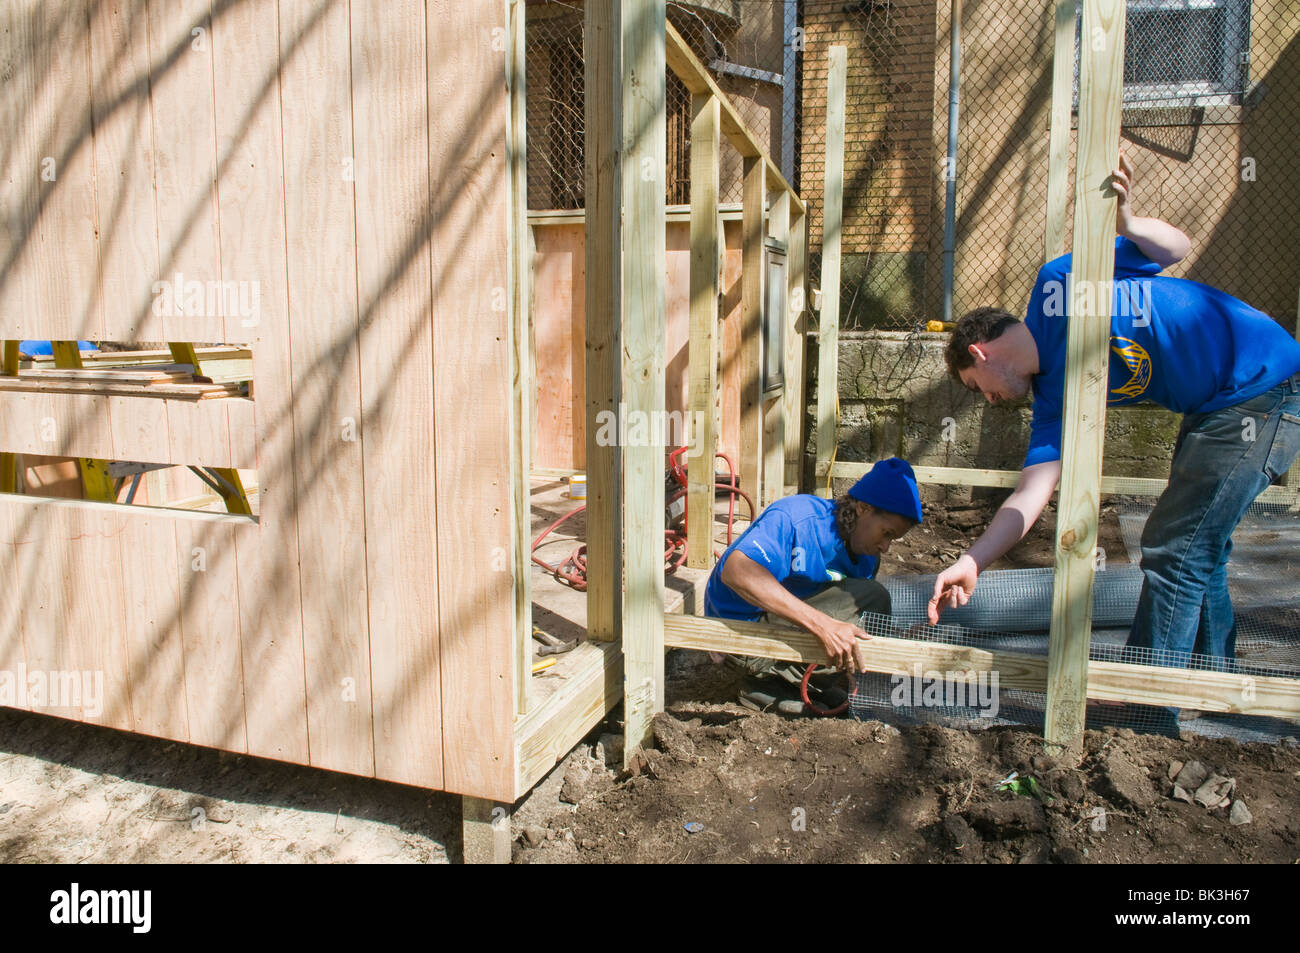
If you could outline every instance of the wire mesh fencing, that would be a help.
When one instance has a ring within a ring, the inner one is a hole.
[[[1014,665],[981,670],[957,660],[943,666],[918,664],[890,673],[875,672],[858,675],[849,708],[854,717],[904,725],[927,723],[970,729],[1021,724],[1042,732],[1045,723],[1046,691],[1023,686],[1028,668],[1020,659],[1040,659],[1039,667],[1045,673],[1048,644],[1046,633],[1005,633],[943,623],[934,627],[874,613],[863,613],[860,627],[874,636],[1013,654]],[[1086,707],[1085,728],[1092,731],[1109,726],[1174,737],[1186,732],[1206,737],[1233,738],[1242,742],[1300,739],[1300,723],[1269,716],[1210,711],[1203,712],[1156,705],[1089,700]],[[1271,635],[1244,625],[1238,641],[1238,658],[1232,660],[1125,646],[1127,630],[1094,629],[1089,655],[1091,661],[1228,673],[1240,678],[1243,697],[1250,697],[1255,678],[1276,677],[1300,680],[1300,641],[1293,635],[1280,657],[1261,658],[1249,649],[1259,638],[1268,639]]]
[[[948,156],[952,24],[948,0],[669,0],[667,15],[809,206],[811,275],[819,281],[824,180],[827,52],[832,43],[848,47],[840,317],[843,330],[915,330],[941,315],[949,293],[954,314],[989,303],[1022,312],[1044,257],[1055,0],[1013,0],[965,5],[959,25],[959,104],[955,154]],[[1133,198],[1139,213],[1160,216],[1189,232],[1195,250],[1167,273],[1212,284],[1256,306],[1294,330],[1299,286],[1293,254],[1300,245],[1300,163],[1291,142],[1300,122],[1300,16],[1290,0],[1128,0],[1123,137],[1137,170]],[[550,0],[527,6],[529,186],[532,209],[580,209],[583,203],[583,117],[582,2]],[[667,202],[689,202],[689,93],[671,74],[667,79]],[[740,157],[724,145],[721,167],[721,201],[740,202]],[[950,174],[955,185],[954,230],[945,237],[946,190]],[[946,288],[943,263],[946,243],[952,248],[953,279]]]

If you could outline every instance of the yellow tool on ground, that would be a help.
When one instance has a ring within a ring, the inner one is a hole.
[[[955,322],[947,322],[936,320],[929,320],[926,325],[926,331],[931,332],[942,332],[952,330],[955,326]]]

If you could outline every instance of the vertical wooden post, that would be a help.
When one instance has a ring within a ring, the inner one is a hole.
[[[621,3],[585,5],[584,48],[585,80],[585,174],[586,338],[585,361],[587,504],[587,632],[590,640],[614,641],[621,630],[623,545],[621,512],[624,452],[617,438],[622,386],[622,258],[623,237],[622,194],[622,108]],[[614,418],[614,440],[601,422]]]
[[[531,561],[529,547],[531,523],[530,488],[532,396],[533,383],[530,308],[532,264],[528,218],[526,144],[526,41],[524,0],[509,0],[510,49],[507,67],[510,120],[507,130],[507,157],[510,179],[511,252],[509,264],[512,373],[512,412],[514,419],[511,459],[513,526],[514,624],[516,684],[516,716],[528,711],[528,691],[531,675],[532,650]]]
[[[465,864],[509,864],[511,859],[510,814],[509,806],[492,801],[468,796],[462,796],[462,859]]]
[[[664,708],[663,575],[665,435],[655,431],[665,407],[666,161],[666,0],[623,0],[623,53],[623,205],[625,220],[623,255],[623,395],[631,425],[639,414],[647,423],[648,439],[638,440],[636,428],[630,425],[624,454],[623,519],[625,601],[623,611],[625,761],[629,761],[635,748],[650,741],[652,716]]]
[[[624,661],[625,761],[650,738],[650,720],[663,706],[663,504],[664,434],[658,432],[664,406],[665,289],[666,29],[665,0],[616,0],[608,4],[586,4],[587,117],[588,411],[613,410],[612,417],[588,417],[588,566],[610,554],[612,566],[588,572],[588,620],[610,636],[622,638]],[[592,514],[592,487],[596,485],[608,503]]]
[[[18,491],[21,472],[18,454],[10,452],[0,452],[0,492],[13,493]],[[20,361],[19,340],[3,340],[3,365],[0,371],[5,376],[17,376]]]
[[[1077,170],[1070,307],[1067,349],[1062,469],[1057,526],[1056,558],[1050,638],[1045,736],[1049,743],[1076,758],[1082,752],[1101,473],[1107,393],[1108,348],[1112,302],[1116,202],[1106,183],[1118,161],[1123,80],[1125,0],[1084,0]]]
[[[783,395],[785,411],[785,465],[784,480],[787,491],[799,492],[801,488],[804,423],[806,408],[804,384],[805,328],[807,257],[807,215],[799,212],[791,219],[787,260],[788,291],[787,296],[787,314],[784,345],[784,367],[785,389]]]
[[[1079,0],[1055,0],[1055,33],[1053,55],[1053,78],[1049,142],[1049,160],[1045,240],[1045,260],[1052,260],[1065,252],[1065,229],[1073,88],[1073,73],[1075,26]]]
[[[785,476],[785,431],[786,427],[784,391],[790,384],[783,379],[782,392],[769,398],[765,393],[763,399],[763,442],[762,505],[766,506],[784,494]],[[789,193],[782,189],[771,201],[768,234],[786,248],[785,282],[779,294],[788,311],[788,293],[790,221],[791,205]],[[767,341],[763,340],[762,367],[770,366],[770,359],[766,352]],[[785,364],[784,340],[790,331],[783,325],[781,363]],[[765,289],[764,312],[771,293]],[[782,313],[782,323],[788,321]],[[772,316],[766,316],[767,320],[772,320]],[[765,260],[765,281],[767,280]]]
[[[739,344],[740,388],[739,466],[742,484],[756,504],[761,505],[763,478],[763,432],[761,378],[762,340],[762,316],[764,304],[764,252],[766,200],[766,170],[761,156],[745,156],[743,162],[741,335]]]
[[[689,380],[688,411],[693,453],[688,462],[687,528],[688,534],[688,567],[708,569],[713,565],[714,459],[717,443],[714,410],[717,392],[718,338],[720,281],[719,264],[721,237],[718,207],[720,131],[720,104],[712,93],[692,97],[691,160],[690,283]]]
[[[829,471],[836,435],[838,370],[838,346],[844,138],[845,132],[845,95],[847,64],[846,46],[834,45],[828,50],[828,71],[821,283],[822,298],[818,347],[819,355],[816,466],[817,494],[830,497],[832,484]]]

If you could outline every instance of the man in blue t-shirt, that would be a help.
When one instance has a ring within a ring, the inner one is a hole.
[[[856,640],[867,636],[857,623],[862,611],[890,613],[890,594],[875,579],[880,557],[892,543],[923,518],[914,472],[909,464],[897,457],[877,462],[845,495],[834,501],[805,493],[776,500],[764,510],[742,536],[726,549],[709,577],[705,598],[706,616],[794,624],[807,630],[821,641],[832,665],[849,672],[863,671]],[[769,677],[797,685],[803,668],[767,659],[747,658],[735,660],[750,676]],[[761,697],[760,686],[749,684],[741,699]]]
[[[1183,258],[1191,248],[1186,235],[1166,222],[1132,215],[1128,200],[1131,170],[1124,159],[1112,179],[1118,199],[1114,286],[1111,321],[1108,404],[1115,406],[1151,401],[1184,415],[1173,456],[1169,483],[1150,516],[1142,536],[1143,587],[1127,646],[1155,651],[1129,653],[1135,660],[1185,667],[1191,652],[1227,659],[1234,656],[1236,627],[1225,581],[1231,534],[1255,497],[1289,468],[1300,451],[1300,345],[1273,319],[1227,294],[1197,282],[1158,276],[1161,270]],[[992,402],[1024,398],[1032,389],[1034,408],[1029,445],[1020,481],[978,541],[937,579],[929,614],[934,624],[942,608],[968,602],[979,572],[1017,543],[1039,516],[1059,481],[1067,330],[1067,278],[1071,266],[1068,254],[1041,268],[1024,322],[992,307],[965,314],[954,329],[945,355],[951,375]]]

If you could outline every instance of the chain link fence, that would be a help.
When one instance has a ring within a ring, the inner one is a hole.
[[[813,280],[820,278],[827,50],[834,43],[848,47],[848,67],[840,326],[846,330],[916,330],[942,315],[951,1],[942,0],[669,0],[668,15],[809,206]],[[1213,284],[1271,314],[1294,332],[1300,280],[1300,167],[1292,141],[1300,123],[1300,11],[1292,0],[1128,0],[1123,137],[1136,169],[1133,198],[1138,213],[1166,218],[1193,238],[1193,254],[1167,273]],[[960,22],[960,105],[956,160],[953,315],[988,303],[1023,312],[1038,267],[1044,260],[1054,17],[1053,0],[967,1]],[[529,186],[532,209],[580,209],[583,204],[583,113],[582,4],[573,0],[540,0],[527,6]],[[668,75],[667,202],[677,206],[689,202],[689,93]],[[724,144],[720,199],[740,202],[740,157]]]

